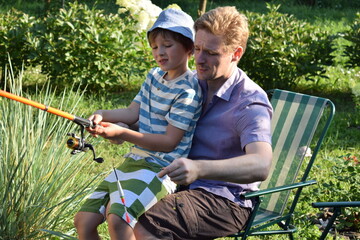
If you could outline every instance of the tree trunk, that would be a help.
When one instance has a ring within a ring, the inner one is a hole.
[[[207,0],[199,0],[199,4],[198,15],[199,17],[206,12],[206,10]]]
[[[47,16],[50,10],[50,6],[51,0],[44,0],[44,16]]]

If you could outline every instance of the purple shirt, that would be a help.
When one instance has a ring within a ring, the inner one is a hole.
[[[230,158],[246,154],[244,149],[247,144],[254,142],[266,142],[271,143],[271,124],[272,108],[265,92],[244,73],[241,69],[237,68],[229,79],[219,89],[206,109],[204,109],[200,118],[197,123],[189,158],[194,160],[201,159],[213,160]],[[190,185],[190,189],[198,188],[202,188],[210,192],[227,198],[243,207],[253,207],[252,201],[240,198],[240,194],[245,192],[258,190],[259,182],[248,184],[239,184],[220,181],[199,179]],[[202,88],[204,100],[207,96],[207,85],[206,81],[199,81]]]

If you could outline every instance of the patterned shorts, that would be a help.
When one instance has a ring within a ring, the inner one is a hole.
[[[165,196],[175,191],[176,185],[167,175],[162,178],[158,178],[157,174],[163,167],[153,162],[149,162],[143,158],[138,160],[128,157],[121,166],[116,169],[116,175],[113,170],[95,190],[93,194],[91,194],[79,211],[100,213],[105,216],[105,210],[108,203],[110,200],[110,206],[109,213],[117,215],[125,220],[132,228],[137,223],[137,219],[148,209]],[[124,193],[125,204],[126,208],[123,205],[117,183],[117,177],[119,180]],[[130,223],[126,219],[126,209],[130,218]]]

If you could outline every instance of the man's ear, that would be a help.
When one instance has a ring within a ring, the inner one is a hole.
[[[231,60],[236,61],[238,62],[241,58],[243,54],[243,48],[239,46],[239,47],[236,48],[233,54],[233,59]]]

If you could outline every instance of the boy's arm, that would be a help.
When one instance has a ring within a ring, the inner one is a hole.
[[[95,128],[93,133],[101,136],[107,139],[112,141],[116,141],[119,139],[127,141],[149,150],[155,151],[168,152],[172,151],[179,143],[184,135],[185,131],[173,126],[170,124],[167,126],[165,134],[154,134],[142,133],[118,126],[118,125],[107,122],[102,122],[101,125]]]
[[[131,125],[137,122],[139,117],[140,106],[137,102],[133,102],[126,108],[121,109],[105,110],[98,110],[94,112],[94,114],[89,117],[89,120],[92,120],[95,124],[99,124],[101,122],[108,122],[115,123],[120,122],[124,123],[128,125]]]

